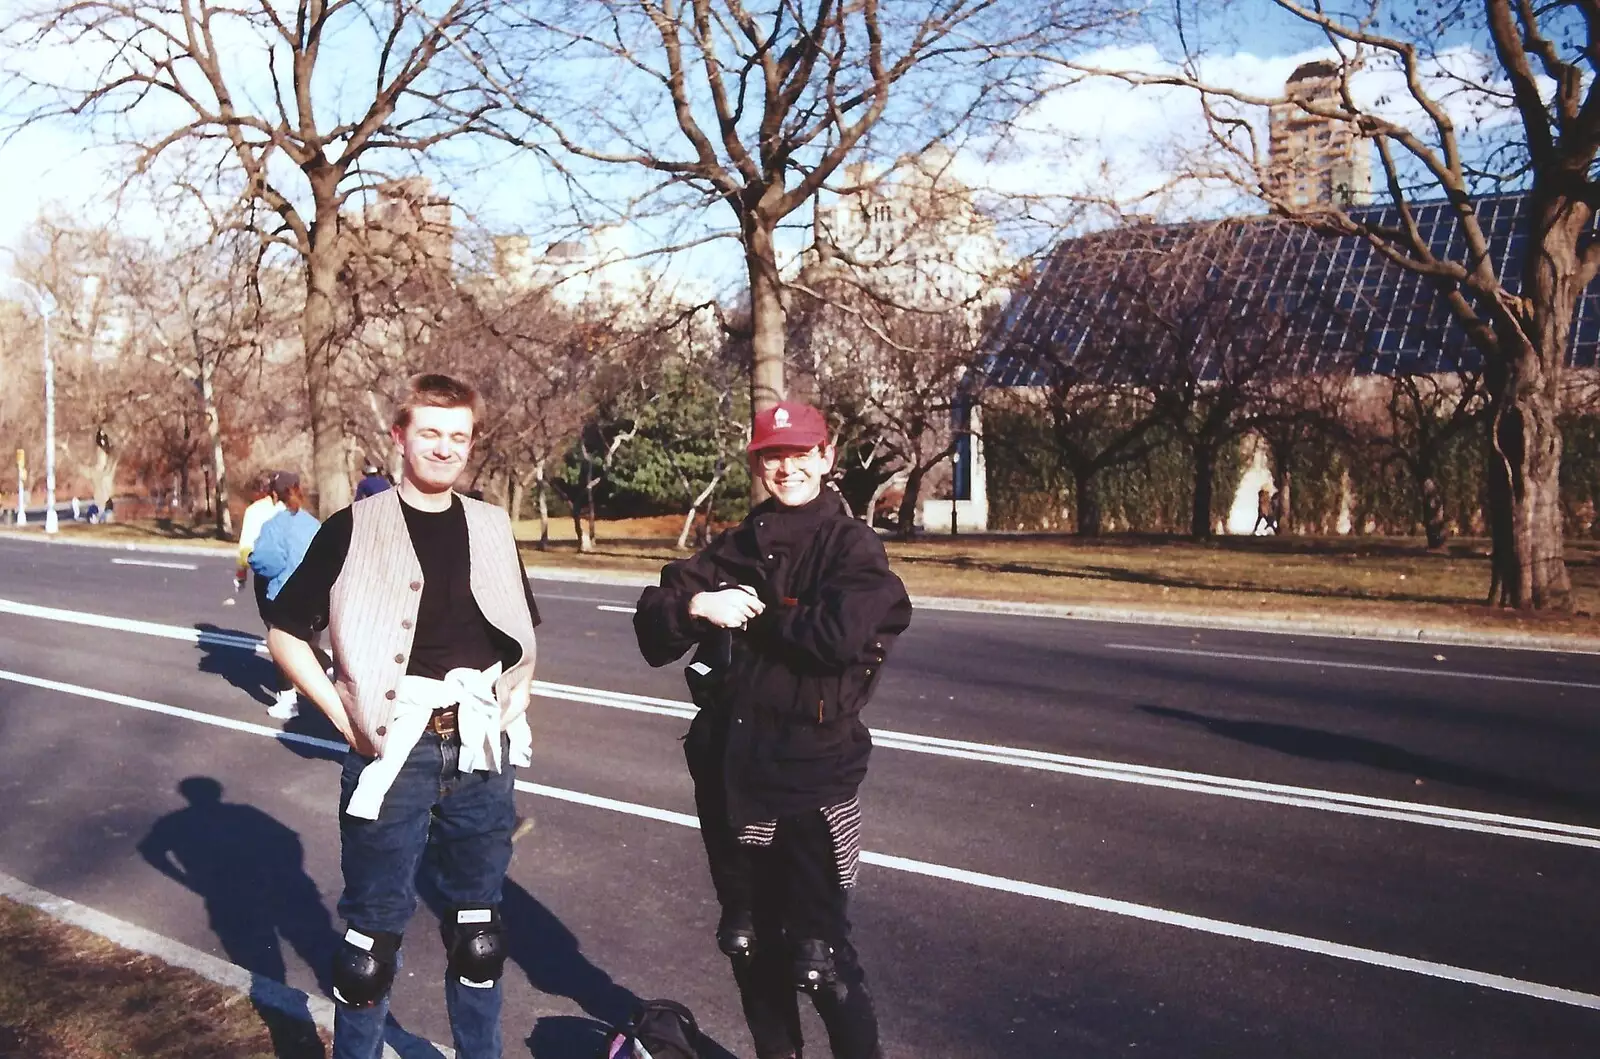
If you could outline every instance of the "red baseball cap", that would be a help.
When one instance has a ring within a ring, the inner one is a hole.
[[[804,449],[828,444],[829,435],[825,416],[817,409],[801,402],[783,401],[756,413],[753,424],[752,437],[747,447],[748,453],[778,447]]]

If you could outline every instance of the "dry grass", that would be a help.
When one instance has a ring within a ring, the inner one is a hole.
[[[1124,536],[1085,541],[1070,536],[997,535],[936,536],[909,543],[887,542],[896,567],[914,594],[1169,611],[1176,613],[1222,612],[1308,620],[1319,618],[1489,630],[1520,630],[1552,635],[1600,637],[1600,541],[1569,542],[1568,559],[1574,586],[1575,614],[1522,616],[1483,606],[1489,579],[1486,541],[1457,539],[1441,552],[1430,552],[1417,539],[1228,537],[1200,545],[1182,538]],[[515,524],[527,563],[538,565],[649,574],[684,554],[673,547],[682,519],[670,516],[600,522],[597,550],[580,555],[570,518],[551,519],[551,549],[540,552],[534,545],[540,526],[532,519]],[[153,522],[63,526],[63,533],[121,541],[201,541],[189,530]]]
[[[174,1059],[323,1059],[327,1047],[312,1026],[270,1013],[270,1026],[245,997],[216,985],[191,972],[121,948],[89,932],[56,921],[31,908],[0,898],[0,1059],[122,1059],[129,1056],[157,1056]]]
[[[1349,621],[1528,631],[1551,635],[1600,636],[1600,543],[1579,541],[1568,548],[1568,562],[1574,585],[1575,613],[1568,615],[1519,615],[1484,606],[1489,577],[1486,541],[1457,540],[1442,552],[1429,552],[1420,541],[1406,539],[1229,537],[1201,545],[1181,538],[1115,537],[1089,541],[1063,536],[970,535],[887,543],[892,561],[914,595],[1040,602],[1190,613],[1223,612],[1295,619],[1331,618]],[[654,573],[663,563],[682,556],[669,537],[614,533],[603,524],[596,552],[581,556],[572,541],[556,541],[546,553],[524,545],[525,559],[534,564]]]

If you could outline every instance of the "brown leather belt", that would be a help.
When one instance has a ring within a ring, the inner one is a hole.
[[[454,737],[458,734],[459,716],[458,705],[453,705],[436,710],[431,714],[428,725],[427,730],[445,739]]]

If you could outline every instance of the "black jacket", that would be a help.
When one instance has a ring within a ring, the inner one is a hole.
[[[660,586],[645,589],[633,620],[641,652],[652,666],[664,666],[697,647],[688,679],[700,711],[685,743],[695,782],[721,782],[725,787],[727,814],[734,827],[840,803],[853,796],[865,775],[872,742],[858,715],[869,699],[896,636],[910,624],[911,605],[901,580],[890,570],[884,547],[870,527],[848,516],[837,495],[827,490],[808,506],[790,509],[768,501],[693,557],[665,566]],[[746,630],[721,630],[688,615],[689,600],[696,594],[742,584],[756,588],[766,609]]]

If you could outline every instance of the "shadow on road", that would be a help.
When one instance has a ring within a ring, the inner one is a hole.
[[[600,1053],[607,1026],[627,1021],[642,1000],[583,954],[577,938],[560,919],[519,884],[508,878],[504,884],[501,909],[507,935],[509,961],[519,967],[533,986],[544,994],[568,998],[589,1017],[547,1016],[539,1019],[525,1042],[533,1059],[591,1059]],[[703,1059],[736,1059],[735,1055],[707,1036],[700,1052]],[[435,914],[443,915],[443,901],[435,890],[424,881],[420,892]]]
[[[343,737],[321,711],[302,699],[300,715],[282,724],[284,732],[314,737],[338,744],[337,749],[329,749],[294,741],[279,741],[281,745],[303,758],[342,761],[347,751]]]
[[[223,801],[221,783],[209,777],[187,777],[177,785],[188,805],[157,820],[138,847],[147,863],[204,899],[209,924],[231,962],[262,977],[282,983],[286,972],[284,946],[290,947],[317,975],[319,989],[328,992],[327,976],[337,938],[320,893],[304,869],[302,841],[296,832],[254,806]],[[293,1020],[267,1016],[258,1002],[278,1055],[322,1054],[320,1044],[310,1045],[305,1038],[317,1039],[307,1010]]]
[[[200,622],[194,625],[201,636],[198,646],[202,654],[197,669],[202,673],[219,675],[263,705],[271,705],[277,688],[277,671],[272,661],[246,649],[217,642],[214,637],[254,638],[255,634],[220,627],[210,623]]]
[[[1223,719],[1177,708],[1143,704],[1137,708],[1149,714],[1198,725],[1219,736],[1310,760],[1353,763],[1420,779],[1489,793],[1584,810],[1600,808],[1600,799],[1533,780],[1524,779],[1430,757],[1388,743],[1301,726],[1264,721]]]

